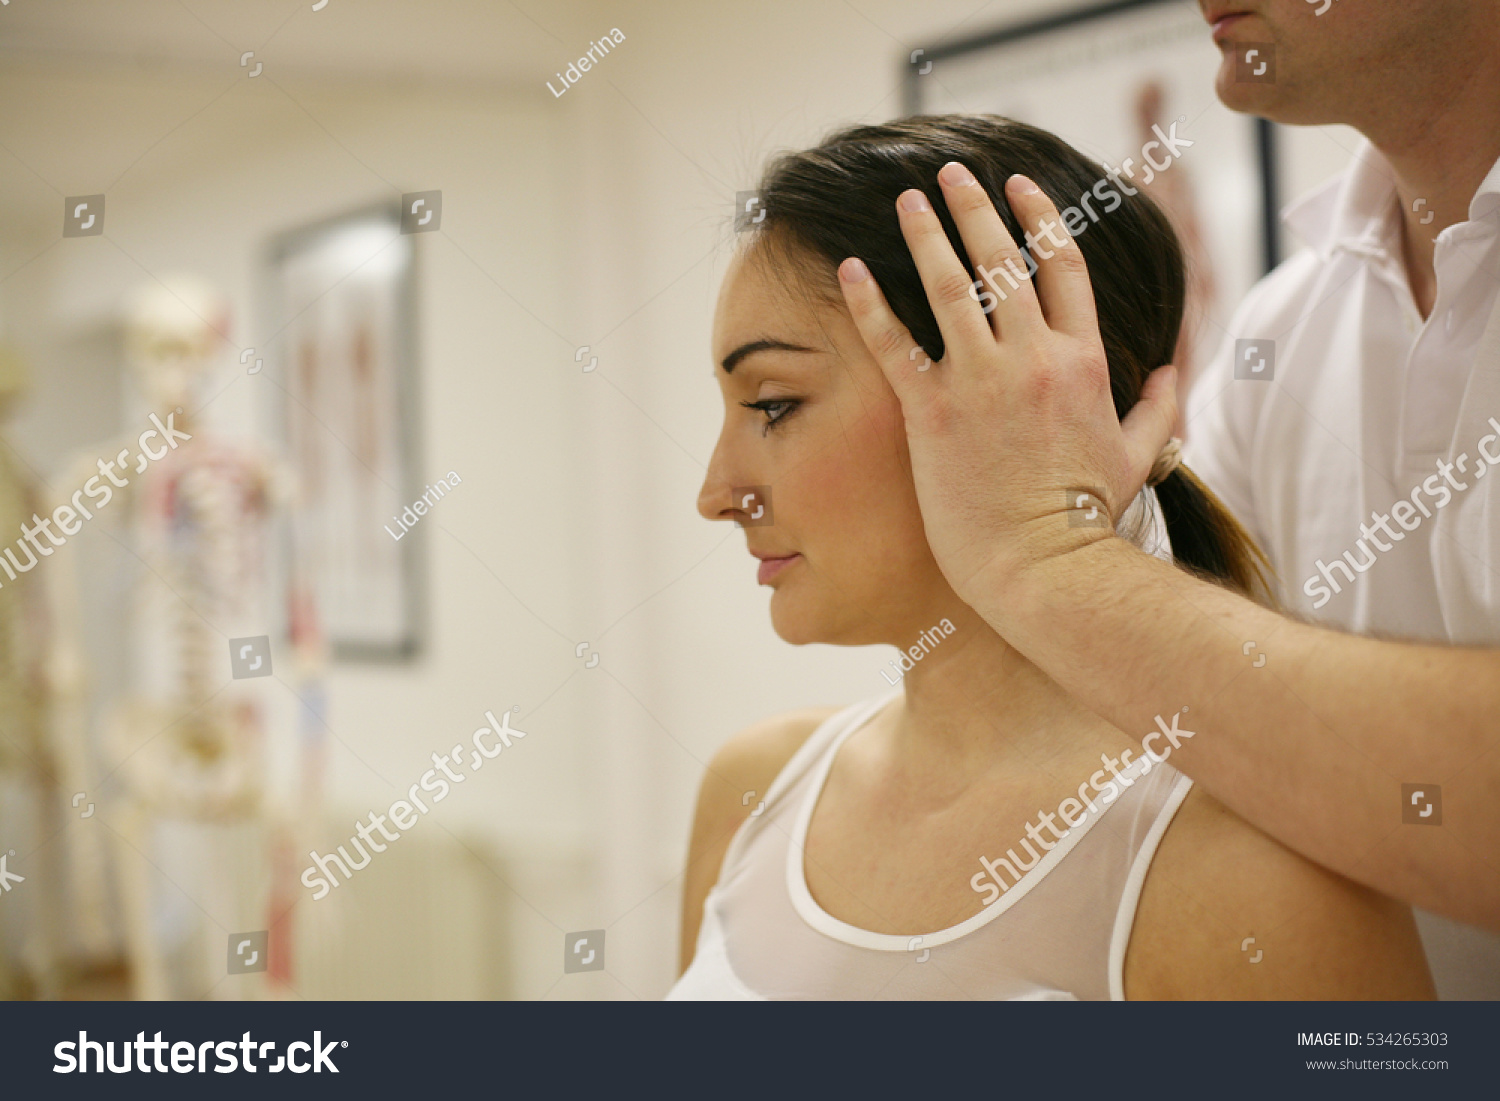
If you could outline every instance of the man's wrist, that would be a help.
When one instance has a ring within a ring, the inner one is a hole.
[[[1030,630],[1070,608],[1092,606],[1101,593],[1129,583],[1125,578],[1144,553],[1109,529],[1081,535],[1047,548],[1038,548],[995,564],[970,583],[966,600],[997,632],[1014,644]]]

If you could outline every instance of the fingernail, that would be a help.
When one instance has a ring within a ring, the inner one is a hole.
[[[852,257],[847,259],[839,266],[839,275],[844,282],[852,284],[861,282],[867,279],[870,273],[864,262],[858,258]]]
[[[954,187],[972,185],[976,183],[975,178],[967,168],[955,160],[944,165],[937,175],[944,184]]]
[[[904,212],[913,213],[931,211],[931,207],[924,193],[918,189],[912,189],[903,193],[898,200],[898,205]]]
[[[1026,176],[1019,174],[1015,174],[1008,179],[1007,183],[1012,186],[1014,191],[1019,194],[1034,194],[1040,191],[1036,184]]]

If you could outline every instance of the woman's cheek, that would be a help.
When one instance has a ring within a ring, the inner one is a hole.
[[[898,407],[892,425],[889,417],[869,417],[858,423],[859,431],[848,432],[837,454],[838,462],[830,463],[819,489],[821,507],[842,514],[854,513],[851,526],[868,528],[874,520],[880,527],[899,526],[913,517],[920,532],[920,515],[906,457],[904,426]]]

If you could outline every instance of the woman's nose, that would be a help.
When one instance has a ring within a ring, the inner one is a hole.
[[[732,506],[732,488],[723,479],[716,476],[714,469],[711,467],[700,489],[697,500],[698,511],[705,519],[716,520],[731,518],[729,512]]]
[[[697,499],[697,505],[700,515],[709,520],[727,520],[735,518],[736,503],[734,497],[736,487],[750,483],[734,479],[744,477],[745,472],[727,461],[721,440],[712,457]]]

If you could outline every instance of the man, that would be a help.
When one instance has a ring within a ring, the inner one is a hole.
[[[973,303],[934,294],[949,351],[937,372],[904,371],[908,339],[871,281],[846,274],[845,299],[904,406],[916,485],[933,550],[954,588],[1011,643],[1135,740],[1156,715],[1190,705],[1195,735],[1172,760],[1243,817],[1324,866],[1466,925],[1500,929],[1500,536],[1500,472],[1484,480],[1500,442],[1500,0],[1333,0],[1199,0],[1223,56],[1216,89],[1227,106],[1290,124],[1350,124],[1368,140],[1343,179],[1290,209],[1287,221],[1311,244],[1254,288],[1234,318],[1223,351],[1193,391],[1190,460],[1269,552],[1287,612],[1354,633],[1340,633],[1277,614],[1144,556],[1107,530],[1063,522],[1081,487],[1094,492],[1118,518],[1159,456],[1176,413],[1170,368],[1158,371],[1123,425],[1113,415],[1085,273],[1076,246],[1041,261],[1034,285],[1002,302],[989,326]],[[1435,979],[1445,996],[1500,996],[1500,941],[1471,927],[1423,918]],[[931,212],[898,215],[930,293],[966,281]],[[1016,255],[991,209],[944,188],[974,263]],[[1057,219],[1053,205],[1017,177],[1006,194],[1023,227]],[[1250,49],[1274,60],[1274,81],[1236,79]]]
[[[1500,86],[1485,76],[1489,63],[1459,74],[1460,53],[1493,48],[1500,12],[1488,4],[1346,4],[1317,15],[1297,0],[1265,5],[1260,13],[1238,0],[1202,0],[1224,54],[1216,89],[1227,106],[1289,123],[1344,122],[1366,136],[1349,172],[1287,209],[1285,224],[1310,247],[1260,284],[1238,311],[1219,360],[1189,401],[1187,461],[1251,531],[1277,568],[1287,611],[1359,634],[1415,640],[1500,645],[1500,616],[1470,590],[1500,583],[1500,560],[1469,527],[1469,510],[1484,509],[1481,450],[1500,400],[1464,393],[1500,284],[1500,149],[1494,141]],[[1500,997],[1500,938],[1478,943],[1461,928],[1418,913],[1438,988],[1451,995]],[[1281,42],[1290,69],[1277,69],[1281,87],[1235,79],[1253,42]],[[1444,779],[1429,769],[1391,779],[1419,786]],[[1424,792],[1406,815],[1438,815],[1438,805]],[[1443,737],[1440,724],[1414,736]],[[1470,874],[1500,876],[1480,863]],[[1450,799],[1441,810],[1461,814]]]

